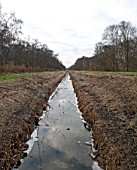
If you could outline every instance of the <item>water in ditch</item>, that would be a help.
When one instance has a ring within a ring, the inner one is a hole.
[[[18,170],[65,170],[63,169],[70,170],[99,170],[101,169],[96,162],[92,160],[91,155],[92,152],[90,144],[92,143],[91,133],[90,128],[82,118],[81,113],[78,108],[77,103],[76,95],[75,95],[71,80],[69,75],[67,75],[58,86],[57,88],[50,98],[48,104],[49,105],[46,111],[44,111],[40,121],[39,120],[39,125],[32,135],[32,139],[28,142],[30,146],[27,152],[29,153],[27,157],[23,160],[23,162]]]

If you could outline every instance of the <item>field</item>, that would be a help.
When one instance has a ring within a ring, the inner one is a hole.
[[[137,75],[133,73],[120,73],[92,72],[71,72],[71,77],[73,81],[74,88],[78,98],[79,107],[82,112],[85,119],[87,121],[91,124],[93,130],[93,134],[95,141],[95,148],[97,151],[95,152],[96,158],[99,163],[104,169],[112,170],[133,170],[137,169],[137,107]]]
[[[5,74],[0,74],[0,81],[9,80],[19,78],[21,78],[34,75],[45,74],[49,74],[53,72],[39,72],[33,73],[35,72],[31,72],[29,73],[19,73],[21,74],[17,73],[13,73]]]
[[[117,72],[103,71],[79,71],[82,73],[91,74],[95,74],[93,73],[98,74],[113,74],[116,75],[114,74],[119,75],[137,75],[137,72]]]
[[[95,140],[94,145],[96,152],[94,152],[95,158],[98,161],[102,168],[109,170],[137,170],[137,91],[137,73],[95,72],[76,72],[70,72],[71,77],[78,100],[79,107],[83,114],[84,119],[92,126],[93,136]],[[36,126],[41,115],[43,106],[46,106],[49,97],[60,81],[65,74],[64,72],[52,72],[52,75],[48,72],[44,72],[40,73],[31,73],[0,75],[0,148],[0,169],[9,169],[14,165],[19,166],[21,158],[25,156],[23,152],[29,146],[24,143],[30,138],[30,136],[33,130]]]
[[[0,169],[4,169],[8,170],[14,165],[19,167],[20,162],[20,158],[23,158],[25,156],[23,152],[29,146],[25,142],[29,139],[32,132],[36,126],[39,118],[42,113],[43,106],[47,104],[48,99],[51,94],[61,80],[65,73],[63,72],[54,72],[51,74],[39,73],[31,74],[33,73],[0,75],[2,81],[0,83]]]

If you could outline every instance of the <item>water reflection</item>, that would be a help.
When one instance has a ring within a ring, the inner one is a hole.
[[[92,163],[94,163],[89,155],[90,155],[91,151],[91,146],[84,145],[86,144],[84,143],[90,140],[90,136],[88,124],[83,124],[80,118],[80,111],[78,110],[76,96],[68,74],[61,82],[56,90],[50,98],[49,103],[50,107],[45,111],[43,113],[42,119],[40,120],[38,128],[38,139],[35,143],[33,149],[19,169],[24,170],[28,169],[31,170],[60,170],[64,169],[71,170],[87,170],[91,169],[100,168],[96,165]]]

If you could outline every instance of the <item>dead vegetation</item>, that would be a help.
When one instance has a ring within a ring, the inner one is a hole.
[[[137,169],[137,108],[137,76],[117,75],[111,75],[91,74],[71,72],[71,76],[73,83],[78,99],[80,109],[83,113],[85,120],[89,122],[92,126],[93,130],[93,136],[95,139],[95,147],[97,150],[96,154],[96,158],[101,166],[105,169],[110,170],[133,170]]]
[[[7,82],[0,83],[0,169],[6,170],[11,169],[12,165],[19,166],[20,162],[20,158],[22,158],[25,156],[23,152],[28,147],[25,143],[29,138],[42,112],[43,105],[47,103],[49,97],[58,84],[61,80],[65,73],[57,72],[59,73],[55,73],[44,75],[34,75],[29,77],[21,78],[15,80],[11,80]]]

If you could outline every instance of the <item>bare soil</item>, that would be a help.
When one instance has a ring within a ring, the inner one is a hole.
[[[97,150],[94,154],[96,155],[96,159],[99,163],[102,168],[108,170],[133,170],[137,169],[137,75],[120,75],[100,74],[96,74],[75,72],[71,72],[71,76],[76,94],[77,94],[79,107],[83,114],[84,119],[91,124],[93,131],[93,136],[95,140],[95,149]]]
[[[0,169],[7,170],[11,169],[13,165],[17,167],[21,164],[20,159],[25,156],[24,150],[28,149],[28,145],[24,143],[30,138],[32,132],[36,126],[38,122],[39,118],[42,114],[42,110],[44,106],[46,106],[49,97],[56,87],[61,80],[65,73],[57,72],[59,73],[55,73],[44,75],[34,75],[29,77],[21,78],[4,82],[0,82]]]

